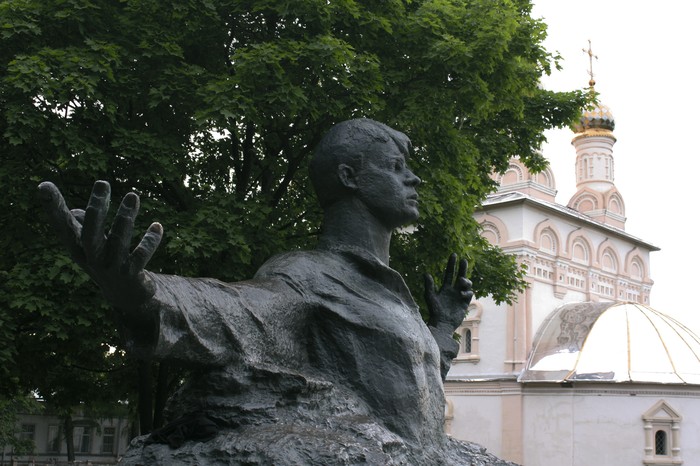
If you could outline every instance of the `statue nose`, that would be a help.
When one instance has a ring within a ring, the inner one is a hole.
[[[409,171],[409,175],[408,177],[407,184],[410,186],[417,186],[421,184],[422,180],[412,172]]]

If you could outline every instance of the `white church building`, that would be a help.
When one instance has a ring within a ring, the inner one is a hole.
[[[653,282],[650,277],[650,253],[659,248],[625,231],[625,203],[614,182],[614,120],[608,108],[601,106],[584,114],[573,136],[577,190],[566,206],[557,203],[554,174],[548,169],[535,175],[514,157],[507,172],[497,178],[500,189],[488,198],[476,216],[488,241],[516,257],[526,268],[529,286],[513,305],[499,304],[485,297],[473,303],[459,331],[461,349],[446,379],[446,430],[452,436],[480,443],[499,457],[527,466],[700,465],[700,339],[681,323],[648,307]]]

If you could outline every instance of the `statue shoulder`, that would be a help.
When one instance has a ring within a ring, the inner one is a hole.
[[[321,273],[327,273],[332,270],[342,268],[343,258],[338,254],[333,252],[320,250],[302,250],[287,252],[276,255],[271,258],[262,265],[255,276],[256,280],[280,275],[294,277],[298,279],[315,276]]]

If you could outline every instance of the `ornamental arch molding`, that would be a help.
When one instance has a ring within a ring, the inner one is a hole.
[[[535,243],[541,251],[552,254],[554,256],[559,256],[561,253],[561,235],[555,224],[549,218],[536,225],[533,236]]]
[[[592,247],[592,243],[583,230],[579,229],[570,234],[567,241],[567,252],[566,256],[574,262],[587,265],[592,265],[593,259],[595,256],[594,251],[596,250]]]
[[[585,191],[576,195],[572,199],[569,206],[578,211],[583,213],[591,211],[599,210],[602,203],[602,196],[593,193],[589,191]]]
[[[625,205],[623,200],[620,194],[615,190],[609,194],[606,204],[607,208],[609,211],[622,216],[625,216]]]
[[[483,305],[478,300],[473,300],[470,304],[468,308],[468,312],[464,320],[481,320],[483,312]]]
[[[498,218],[488,213],[477,219],[477,220],[481,228],[481,236],[488,240],[493,245],[504,246],[508,241],[508,231],[506,226],[503,221]]]
[[[621,268],[620,266],[621,262],[620,255],[611,240],[607,239],[601,243],[598,248],[597,262],[602,270],[618,274]]]
[[[500,186],[505,186],[520,183],[525,181],[527,173],[522,166],[517,163],[511,162],[508,168],[503,174],[499,176],[497,180]]]
[[[600,207],[600,199],[596,196],[590,193],[582,193],[573,199],[572,198],[571,207],[581,212],[589,212],[592,210],[598,210]]]
[[[554,175],[550,167],[546,167],[545,169],[538,173],[532,173],[531,176],[532,180],[537,183],[551,189],[556,189]]]
[[[648,266],[637,250],[636,247],[626,255],[625,262],[625,267],[624,271],[626,275],[633,279],[641,281],[646,281],[649,279]]]

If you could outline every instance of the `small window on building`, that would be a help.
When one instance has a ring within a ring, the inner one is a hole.
[[[101,452],[106,453],[113,454],[115,448],[116,429],[113,427],[104,427],[102,435],[102,447]]]
[[[74,439],[75,451],[78,453],[91,453],[91,446],[92,428],[85,426],[76,426],[74,430]]]
[[[644,424],[644,440],[645,447],[643,464],[649,466],[661,466],[682,465],[683,461],[680,455],[681,450],[680,445],[680,427],[681,415],[664,401],[660,400],[655,404],[646,412],[642,416]]]
[[[667,438],[665,430],[658,430],[655,434],[655,454],[665,456],[667,455]]]
[[[35,450],[35,434],[36,428],[35,424],[21,424],[20,430],[17,434],[18,439],[23,445],[31,450]]]
[[[467,328],[464,333],[462,337],[463,341],[463,352],[468,354],[472,352],[472,330],[469,328]]]
[[[60,430],[58,425],[48,425],[47,452],[52,453],[56,453],[60,452],[61,444],[61,439]]]
[[[481,322],[482,308],[480,303],[473,301],[469,307],[467,315],[461,325],[456,332],[460,338],[459,352],[457,356],[453,361],[454,363],[467,362],[475,363],[480,360],[479,349],[479,327]]]
[[[19,434],[19,439],[21,440],[34,441],[36,425],[32,424],[21,424],[21,430]]]

